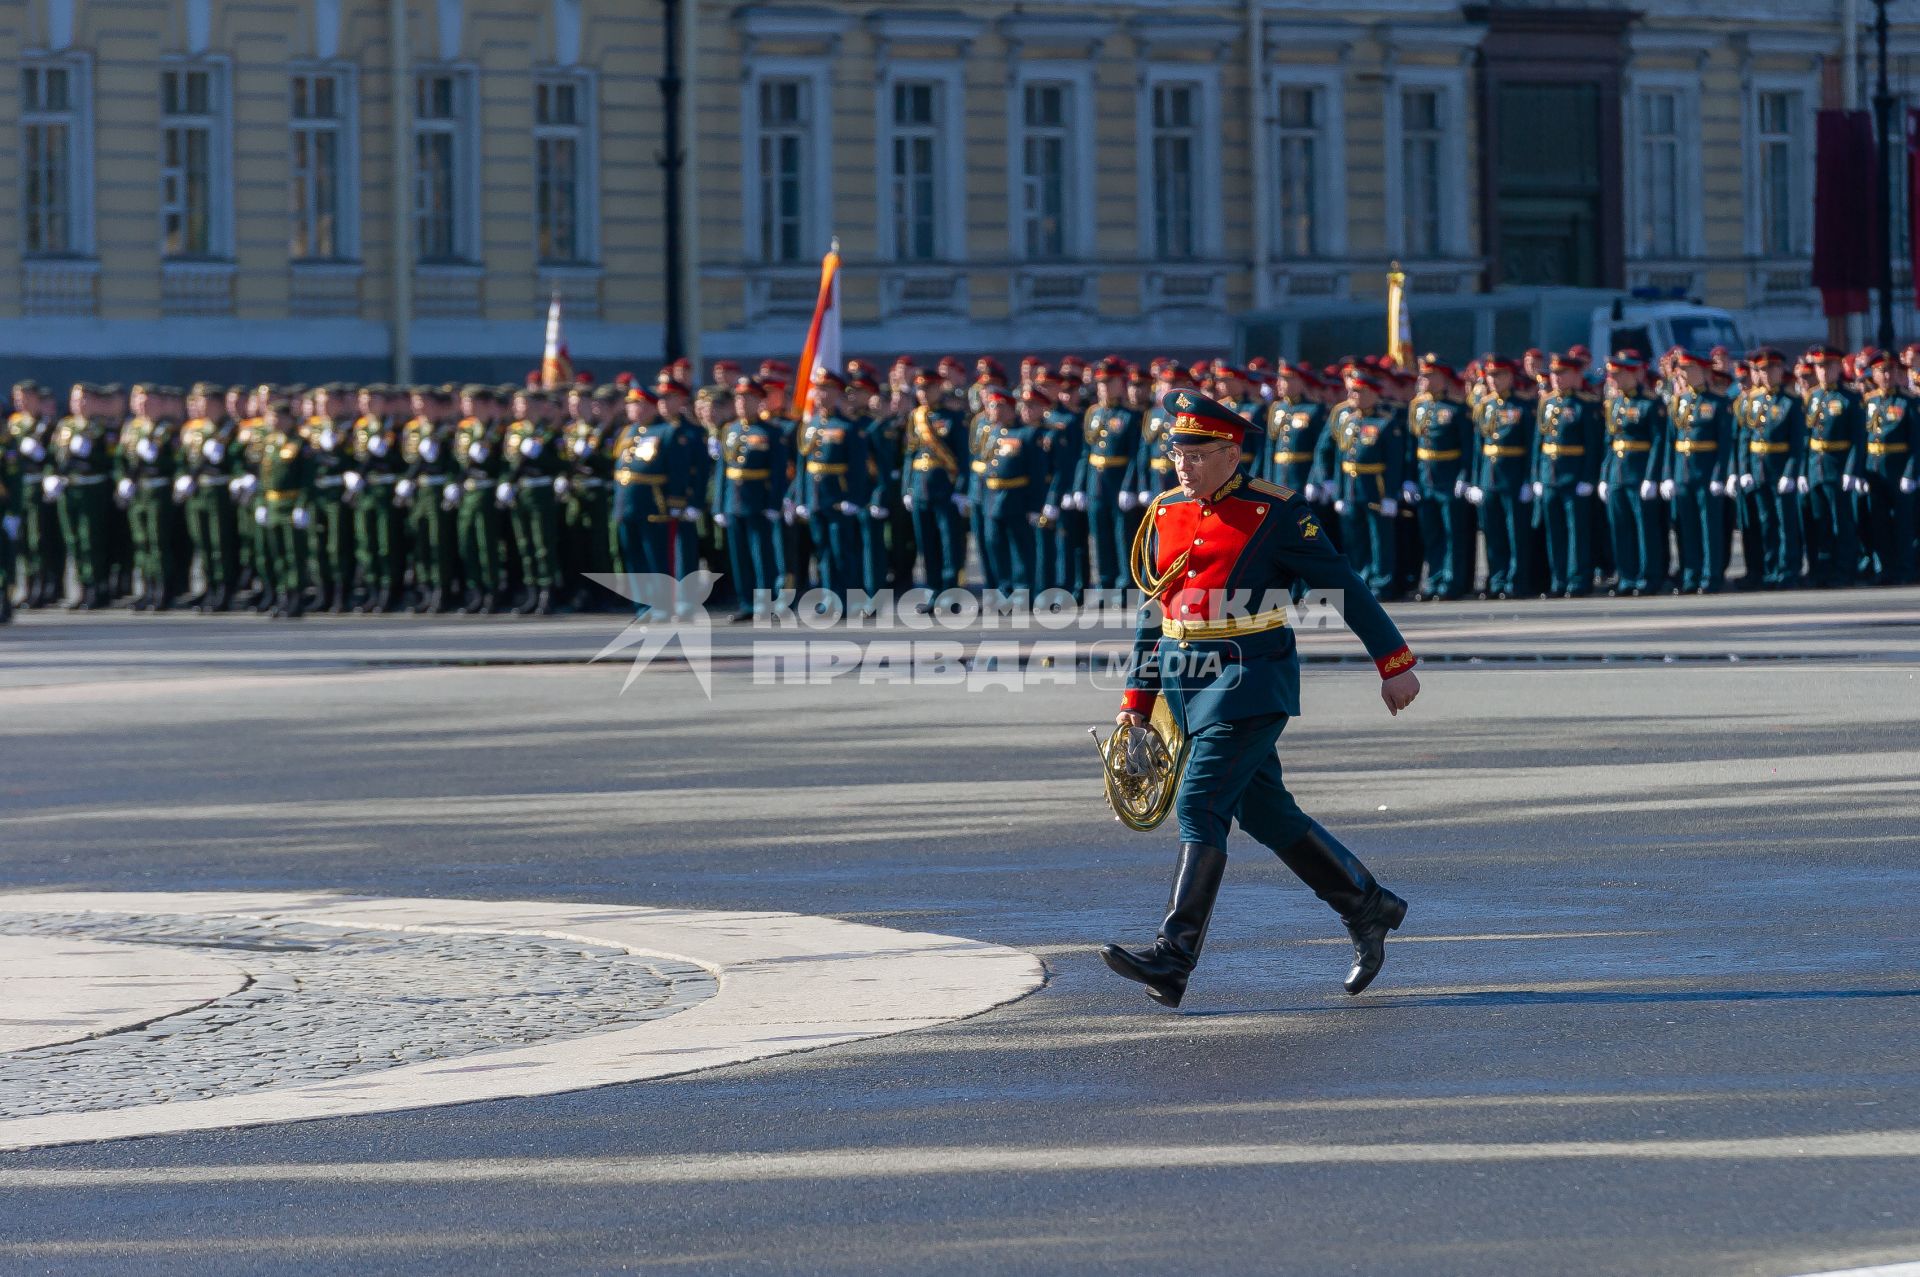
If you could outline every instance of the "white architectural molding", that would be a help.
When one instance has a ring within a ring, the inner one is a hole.
[[[315,58],[323,61],[338,58],[341,23],[340,0],[314,0],[314,36],[313,52]]]
[[[889,45],[896,42],[937,45],[955,48],[957,56],[964,58],[970,51],[973,43],[986,27],[984,21],[956,11],[879,10],[867,16],[865,26],[876,42],[876,55],[882,62],[887,58]]]
[[[1244,28],[1240,23],[1214,18],[1162,16],[1140,16],[1129,22],[1128,31],[1142,56],[1152,57],[1171,52],[1207,52],[1221,58],[1243,36]]]
[[[581,35],[581,0],[553,0],[554,50],[554,61],[560,67],[571,68],[577,65],[580,59]]]
[[[185,34],[186,50],[189,54],[198,55],[205,53],[211,44],[211,0],[186,0],[185,11]]]
[[[1109,19],[1051,14],[1015,13],[1001,18],[998,24],[999,33],[1008,46],[1010,64],[1022,58],[1024,49],[1030,46],[1067,47],[1084,51],[1088,60],[1099,58],[1106,41],[1117,31],[1116,23]]]
[[[743,56],[750,59],[756,55],[759,42],[765,40],[803,40],[824,42],[827,55],[837,52],[840,39],[852,23],[851,17],[840,11],[824,8],[789,6],[747,5],[733,10],[733,28],[741,34]]]
[[[53,52],[63,52],[72,45],[74,28],[74,0],[47,0],[47,48]]]
[[[464,37],[464,15],[463,0],[436,0],[437,56],[443,61],[452,61],[461,57]]]

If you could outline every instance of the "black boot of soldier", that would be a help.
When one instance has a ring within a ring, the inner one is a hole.
[[[1102,945],[1098,955],[1117,974],[1145,985],[1150,998],[1168,1007],[1178,1007],[1200,953],[1227,860],[1225,851],[1202,843],[1183,843],[1169,899],[1167,915],[1151,948],[1133,951],[1115,944]]]
[[[461,614],[471,615],[480,614],[484,610],[482,593],[475,589],[468,589],[465,600],[460,610]]]
[[[552,591],[547,588],[543,588],[538,591],[533,613],[542,616],[550,616],[555,614],[555,608]]]
[[[1311,822],[1307,831],[1299,840],[1276,853],[1286,865],[1340,915],[1354,944],[1354,964],[1343,984],[1348,994],[1357,995],[1368,987],[1383,966],[1385,937],[1403,921],[1407,908],[1405,901],[1379,885],[1361,861],[1317,822]]]
[[[13,618],[14,606],[12,596],[11,582],[0,582],[0,624],[10,623]]]

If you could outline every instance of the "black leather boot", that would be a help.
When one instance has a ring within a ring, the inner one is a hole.
[[[1145,985],[1150,998],[1168,1007],[1178,1007],[1198,958],[1227,861],[1224,850],[1202,843],[1183,843],[1169,899],[1167,915],[1151,948],[1133,951],[1112,943],[1101,947],[1099,956],[1117,974]]]
[[[1357,995],[1369,986],[1383,965],[1386,934],[1400,925],[1406,915],[1406,902],[1378,884],[1361,861],[1317,822],[1311,822],[1307,831],[1299,840],[1276,853],[1286,865],[1340,915],[1354,944],[1354,964],[1343,984],[1349,994]]]
[[[542,616],[550,616],[555,614],[555,608],[551,589],[543,588],[538,591],[533,613]]]
[[[471,615],[480,614],[485,610],[482,593],[475,589],[469,589],[467,593],[465,603],[460,609],[462,614]]]

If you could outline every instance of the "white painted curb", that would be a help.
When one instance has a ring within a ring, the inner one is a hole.
[[[663,1019],[601,1034],[218,1098],[0,1120],[0,1150],[391,1111],[473,1101],[541,1095],[674,1075],[923,1028],[971,1016],[1026,995],[1044,983],[1044,969],[1033,955],[984,942],[927,933],[910,933],[809,915],[662,909],[568,903],[346,897],[314,893],[25,893],[0,896],[0,911],[94,912],[242,917],[400,930],[532,934],[607,945],[696,964],[715,973],[716,996]]]

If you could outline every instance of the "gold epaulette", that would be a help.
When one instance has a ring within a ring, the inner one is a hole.
[[[1278,485],[1257,477],[1249,477],[1246,484],[1249,490],[1256,491],[1274,497],[1279,500],[1286,500],[1292,498],[1295,494],[1293,490],[1283,485]]]

